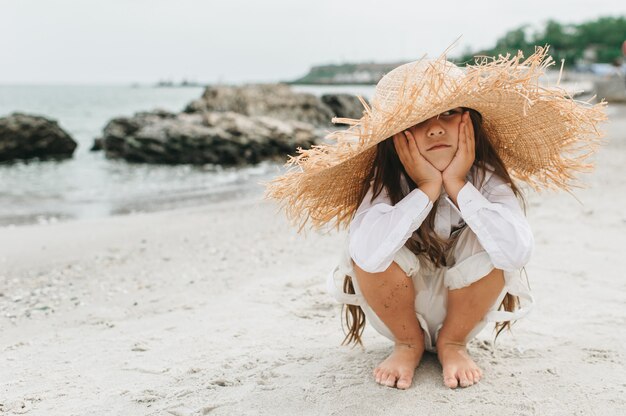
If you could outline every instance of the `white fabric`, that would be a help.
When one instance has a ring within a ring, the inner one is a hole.
[[[435,217],[434,230],[442,238],[450,237],[452,230],[467,225],[459,230],[460,235],[447,257],[449,267],[435,268],[428,260],[420,259],[403,245],[419,227],[434,205],[420,189],[414,189],[393,207],[385,189],[372,201],[371,187],[352,220],[344,252],[337,267],[329,275],[327,284],[330,292],[340,303],[360,305],[375,329],[383,335],[393,340],[392,334],[369,306],[360,292],[354,271],[354,263],[367,272],[374,273],[385,271],[394,260],[413,281],[416,292],[415,307],[418,320],[424,331],[427,350],[434,351],[438,332],[446,316],[447,290],[465,287],[480,279],[496,268],[504,270],[505,287],[489,312],[470,334],[468,340],[474,336],[489,322],[500,322],[520,319],[529,312],[534,303],[527,284],[523,280],[519,269],[528,262],[534,243],[530,227],[511,188],[490,170],[482,171],[473,168],[468,176],[468,182],[457,195],[458,209],[443,190]],[[521,297],[522,307],[514,312],[497,311],[506,293]],[[346,275],[351,276],[357,294],[346,294],[340,287]],[[401,186],[408,193],[408,183],[403,179]]]
[[[434,230],[442,238],[449,238],[452,228],[467,224],[474,232],[496,268],[507,270],[515,270],[521,268],[528,262],[534,245],[534,241],[530,227],[510,186],[490,170],[484,171],[485,181],[474,166],[468,177],[468,181],[457,196],[458,209],[442,189],[435,220]],[[418,189],[413,190],[393,207],[385,189],[372,201],[372,186],[368,192],[356,212],[349,229],[349,252],[351,257],[361,269],[371,273],[382,272],[390,266],[395,254],[419,227],[434,206],[425,193]],[[403,177],[402,187],[407,190],[408,186]]]
[[[435,351],[437,337],[446,315],[448,289],[457,289],[468,286],[488,274],[494,267],[489,257],[480,244],[476,235],[469,227],[465,227],[460,234],[447,259],[451,267],[436,267],[426,260],[419,261],[417,256],[404,246],[396,252],[393,259],[413,282],[416,292],[415,305],[416,315],[424,334],[426,350]],[[490,322],[498,322],[520,319],[528,313],[533,305],[534,301],[527,286],[523,280],[519,271],[504,271],[505,287],[485,317],[468,335],[467,342],[471,339]],[[327,282],[330,293],[341,303],[359,305],[363,310],[367,319],[377,331],[387,338],[395,340],[390,331],[366,302],[358,286],[352,262],[346,243],[346,247],[337,266],[330,274]],[[520,297],[523,306],[514,312],[497,311],[507,292]],[[351,276],[356,294],[346,294],[340,287],[346,275]]]

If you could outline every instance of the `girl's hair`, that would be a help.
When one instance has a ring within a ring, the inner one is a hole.
[[[409,186],[409,192],[417,187],[406,172],[397,154],[392,140],[389,138],[377,144],[377,154],[371,169],[364,181],[363,189],[359,201],[362,202],[372,182],[373,190],[372,200],[386,188],[393,206],[406,195],[401,188],[401,179],[403,175]],[[494,174],[506,181],[511,187],[515,195],[525,204],[522,194],[509,175],[504,164],[491,144],[482,124],[482,116],[476,110],[463,108],[469,112],[474,131],[475,141],[475,159],[474,164],[477,168],[474,183],[479,189],[485,181],[485,175],[480,173],[487,169],[487,163],[494,170]],[[442,239],[434,233],[434,221],[439,201],[435,201],[432,210],[412,237],[407,240],[405,246],[418,256],[424,256],[437,267],[446,266],[446,254],[454,243],[459,233],[449,239]],[[361,337],[366,322],[365,315],[360,306],[354,305],[344,305],[344,319],[348,330],[342,344],[362,344]],[[519,303],[519,298],[507,293],[498,310],[514,311]],[[354,294],[354,288],[351,277],[346,275],[344,279],[343,289],[345,293]],[[496,338],[506,328],[510,329],[510,321],[496,323]]]

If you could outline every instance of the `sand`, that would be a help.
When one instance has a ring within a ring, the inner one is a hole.
[[[512,333],[502,333],[494,349],[492,328],[484,330],[469,346],[469,351],[486,374],[479,384],[466,389],[449,390],[443,384],[436,356],[427,353],[408,392],[376,385],[371,375],[372,368],[390,352],[390,342],[368,327],[364,336],[365,349],[341,347],[340,308],[325,291],[325,277],[336,261],[345,235],[339,233],[298,235],[274,205],[257,194],[232,202],[161,212],[42,225],[0,228],[0,413],[38,415],[269,415],[284,414],[327,415],[423,414],[506,415],[625,415],[626,289],[623,268],[626,243],[626,107],[609,107],[608,142],[596,156],[597,170],[583,178],[591,187],[573,192],[578,201],[566,192],[528,195],[528,216],[536,237],[536,248],[527,271],[538,304],[529,317],[515,324]]]

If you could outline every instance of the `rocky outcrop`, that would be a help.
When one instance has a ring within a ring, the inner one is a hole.
[[[37,158],[42,159],[61,159],[71,157],[78,144],[66,132],[60,128],[56,121],[43,117],[18,113],[14,113],[6,117],[0,118],[0,162],[21,159]]]
[[[267,159],[278,158],[283,161],[286,154],[294,154],[298,147],[308,147],[320,140],[332,128],[331,117],[361,118],[362,114],[362,105],[357,98],[345,94],[324,96],[320,99],[313,95],[293,92],[289,86],[284,84],[262,84],[231,87],[224,86],[208,87],[201,98],[190,103],[181,114],[161,111],[138,113],[131,117],[116,118],[108,123],[103,132],[103,137],[95,140],[92,150],[104,150],[107,157],[123,159],[134,162],[174,164],[178,163],[236,165],[255,163]]]
[[[231,111],[249,116],[265,116],[285,120],[294,120],[308,123],[320,127],[330,127],[332,117],[341,117],[358,118],[362,116],[363,107],[357,98],[346,94],[326,94],[320,99],[312,94],[294,92],[287,84],[253,84],[241,86],[212,86],[207,88],[200,99],[192,101],[185,109],[186,113]]]
[[[359,119],[363,116],[364,107],[363,106],[357,97],[347,94],[326,94],[321,96],[321,101],[330,108],[335,117]]]
[[[594,82],[594,90],[598,100],[604,99],[610,103],[617,102],[626,103],[626,81],[624,77],[620,76],[614,76],[606,79],[599,79]]]
[[[223,112],[185,113],[177,114],[161,111],[140,113],[128,118],[124,117],[111,120],[105,127],[101,143],[107,157],[124,159],[133,162],[175,164],[180,163],[234,165],[251,164],[277,157],[284,161],[284,154],[295,153],[297,146],[310,147],[319,135],[310,124],[293,121],[285,121],[263,116],[248,116],[232,112]]]
[[[253,84],[242,86],[213,86],[207,87],[201,98],[190,103],[183,111],[190,113],[213,111],[222,112],[227,111],[239,113],[248,116],[265,116],[283,120],[295,120],[312,124],[318,126],[327,126],[334,115],[329,107],[325,106],[314,94],[296,93],[287,84]]]

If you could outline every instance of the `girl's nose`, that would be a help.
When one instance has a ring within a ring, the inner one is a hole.
[[[441,136],[445,133],[443,128],[440,124],[436,123],[434,123],[428,128],[427,135],[430,138],[432,138]]]

